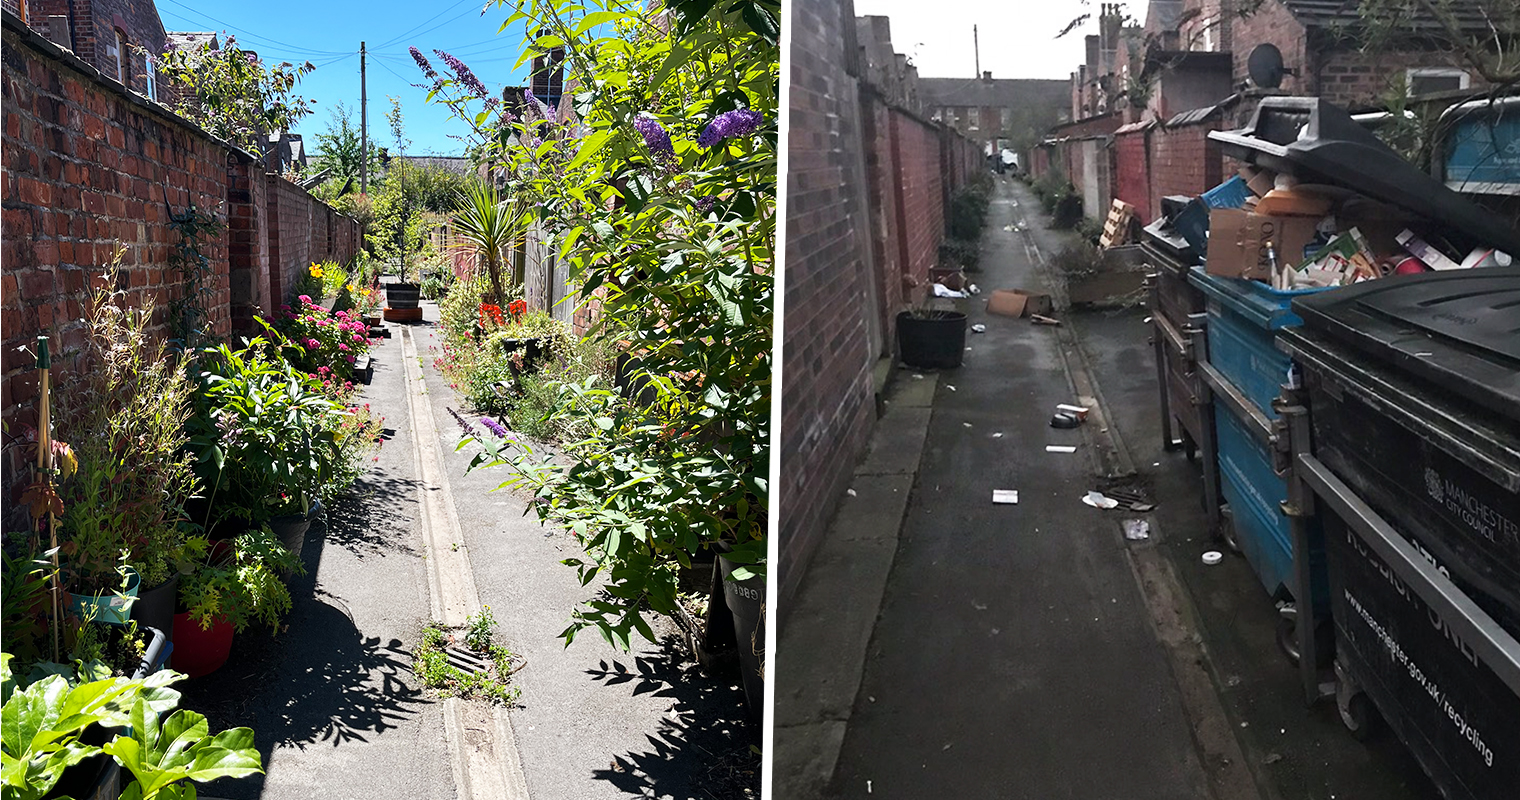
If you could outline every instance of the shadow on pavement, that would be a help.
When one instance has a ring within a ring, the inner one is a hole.
[[[320,561],[324,532],[320,520],[310,528],[302,552],[309,571],[291,579],[292,610],[278,635],[254,627],[236,636],[227,665],[209,675],[182,683],[182,706],[204,713],[213,730],[241,726],[251,727],[266,766],[275,746],[302,748],[321,743],[336,747],[348,742],[368,742],[373,735],[399,727],[428,701],[420,689],[409,685],[411,655],[400,640],[362,636],[344,602],[315,586],[316,565]],[[263,791],[263,774],[242,779],[217,781],[213,794],[227,799],[258,798]],[[345,520],[344,499],[329,510],[329,520],[340,523],[324,534],[330,539]],[[388,543],[371,543],[350,533],[350,541],[366,542],[366,546],[398,548]],[[361,498],[356,514],[382,514],[379,508],[365,513]]]
[[[605,686],[625,686],[630,696],[649,695],[670,699],[671,705],[656,734],[646,734],[648,748],[612,756],[607,768],[595,770],[592,775],[633,796],[668,796],[726,798],[758,798],[760,794],[760,726],[746,720],[743,693],[736,676],[705,676],[683,651],[678,635],[665,635],[653,653],[631,654],[621,659],[604,660],[585,673]]]
[[[372,473],[357,481],[348,493],[331,501],[326,513],[326,542],[343,548],[360,557],[390,553],[415,554],[404,532],[416,520],[412,511],[419,483],[415,479],[391,477]]]

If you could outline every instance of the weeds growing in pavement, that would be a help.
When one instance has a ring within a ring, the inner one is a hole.
[[[458,642],[461,635],[433,622],[426,626],[415,654],[413,669],[424,685],[438,691],[443,697],[459,697],[465,699],[483,699],[506,705],[512,704],[520,696],[520,688],[510,684],[510,676],[524,665],[520,658],[516,668],[511,665],[516,657],[506,648],[492,642],[496,622],[486,605],[479,614],[470,616],[462,635],[463,647],[487,665],[483,671],[465,670],[450,662],[446,648]]]

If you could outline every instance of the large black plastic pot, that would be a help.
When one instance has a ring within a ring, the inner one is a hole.
[[[172,631],[180,574],[176,571],[167,581],[152,589],[140,591],[136,603],[132,606],[131,618],[138,622],[140,628],[151,628],[169,635]]]
[[[953,311],[932,311],[923,316],[918,316],[905,310],[897,316],[897,332],[900,356],[903,363],[915,367],[937,369],[955,368],[961,366],[965,345],[967,319],[964,313]]]
[[[404,283],[398,282],[386,284],[386,304],[393,309],[413,309],[417,308],[420,295],[420,285],[416,283]]]
[[[758,722],[763,718],[764,700],[764,667],[765,641],[764,624],[765,580],[756,576],[740,581],[733,580],[732,573],[739,565],[720,555],[718,559],[725,603],[732,615],[747,708],[752,719]]]

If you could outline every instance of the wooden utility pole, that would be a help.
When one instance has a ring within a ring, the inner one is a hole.
[[[973,25],[973,40],[975,59],[975,77],[979,79],[983,76],[980,69],[979,56],[979,44],[978,29],[976,25]]]
[[[367,129],[367,96],[366,73],[366,43],[361,40],[361,166],[361,195],[367,195],[367,170],[368,152]]]

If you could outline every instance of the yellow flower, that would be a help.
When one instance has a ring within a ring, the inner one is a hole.
[[[311,276],[318,278],[322,277],[323,271],[321,267],[315,263],[312,263],[309,269]]]
[[[347,290],[351,293],[358,291],[354,284],[350,283],[346,285]]]

